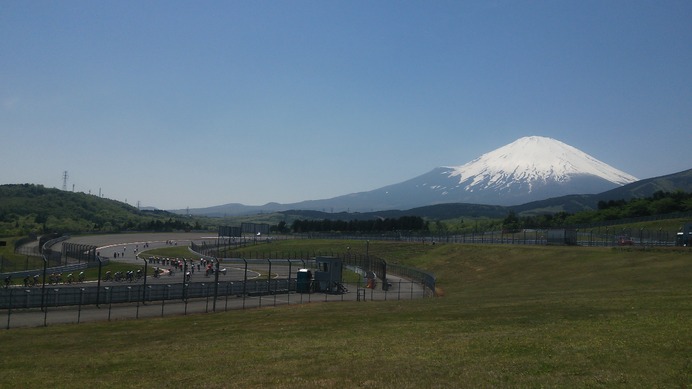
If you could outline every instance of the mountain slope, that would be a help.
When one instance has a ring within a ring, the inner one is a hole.
[[[658,177],[641,180],[624,186],[613,189],[603,193],[599,194],[599,201],[604,201],[624,199],[629,200],[635,198],[643,198],[652,196],[656,191],[671,192],[679,191],[688,192],[692,192],[692,168],[688,170],[676,173]]]
[[[290,204],[269,203],[265,206],[251,207],[234,204],[190,211],[190,213],[212,216],[245,214],[255,212],[272,212],[296,209],[332,212],[366,212],[414,208],[437,204],[460,203],[511,206],[567,195],[600,193],[637,181],[635,177],[612,167],[573,147],[551,138],[530,135],[485,154],[470,162],[460,166],[438,167],[429,172],[406,181],[370,191],[349,194],[328,199],[311,200]]]
[[[685,171],[635,182],[612,190],[597,194],[575,195],[570,195],[536,201],[514,206],[501,206],[461,203],[447,203],[413,208],[405,210],[395,210],[355,213],[333,213],[314,211],[290,210],[281,213],[297,218],[343,220],[360,220],[380,217],[397,218],[405,216],[418,216],[434,220],[441,220],[467,217],[504,218],[511,210],[522,216],[530,216],[544,214],[553,214],[559,212],[576,213],[582,211],[597,210],[599,201],[622,200],[628,201],[639,198],[650,198],[658,191],[673,193],[677,191],[692,193],[692,168]]]
[[[11,236],[26,235],[30,233],[67,232],[117,232],[129,230],[166,230],[191,228],[187,220],[179,221],[175,214],[164,211],[143,211],[125,203],[84,193],[65,191],[32,184],[0,184],[0,233]]]
[[[575,148],[564,143],[551,138],[536,136],[523,138],[488,153],[462,166],[449,168],[451,177],[459,177],[460,183],[468,183],[465,188],[470,189],[488,187],[502,188],[509,183],[517,181],[529,183],[550,181],[565,182],[571,180],[574,175],[591,175],[599,177],[614,184],[621,185],[637,181],[635,177],[614,168]]]
[[[510,206],[564,195],[600,193],[638,180],[634,177],[614,168],[575,148],[550,138],[533,136],[523,138],[486,154],[464,165],[436,168],[425,174],[403,182],[367,192],[356,193],[327,200],[307,201],[293,205],[300,207],[358,211],[393,209],[403,209],[445,203],[468,203]]]
[[[597,193],[636,181],[635,177],[614,168],[573,147],[551,138],[533,136],[522,138],[512,143],[485,154],[475,160],[459,167],[449,167],[445,174],[451,179],[455,177],[458,181],[452,189],[460,193],[464,201],[477,200],[482,203],[505,205],[514,205],[557,196],[573,194],[590,194]]]
[[[622,200],[629,201],[633,199],[652,197],[654,193],[659,191],[672,193],[678,191],[692,193],[692,168],[685,171],[638,181],[601,193],[585,195],[571,195],[558,197],[527,203],[512,207],[515,212],[525,214],[545,213],[549,211],[556,212],[562,211],[573,213],[585,210],[596,210],[600,201]]]

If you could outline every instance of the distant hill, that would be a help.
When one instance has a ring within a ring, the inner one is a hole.
[[[509,211],[509,207],[472,204],[461,204],[454,203],[450,204],[441,204],[415,208],[407,210],[395,210],[364,212],[354,212],[356,213],[344,212],[332,213],[320,211],[292,210],[279,212],[289,219],[323,219],[348,221],[353,220],[367,220],[375,218],[400,218],[404,216],[417,216],[430,219],[439,220],[449,219],[459,217],[476,217],[499,218],[505,217]]]
[[[164,211],[150,211],[140,210],[125,203],[88,194],[77,192],[64,191],[32,184],[13,184],[9,185],[0,185],[0,235],[26,235],[31,232],[43,233],[50,232],[112,232],[134,230],[173,230],[191,228],[186,221],[180,221],[182,216]]]
[[[510,210],[520,215],[552,214],[559,212],[576,213],[581,211],[597,209],[599,201],[622,200],[628,201],[633,199],[651,197],[656,191],[673,192],[680,191],[692,193],[692,169],[664,176],[642,180],[598,194],[562,196],[515,206],[508,206],[456,203],[440,204],[413,208],[406,210],[394,210],[350,213],[346,212],[331,213],[321,211],[299,210],[287,210],[279,213],[296,217],[339,220],[358,220],[378,217],[395,218],[406,216],[418,216],[436,220],[440,220],[467,217],[504,218]]]
[[[0,235],[25,235],[31,232],[107,232],[137,230],[167,231],[194,228],[214,228],[218,225],[228,223],[228,219],[196,217],[191,218],[160,210],[141,210],[124,203],[87,194],[46,188],[40,185],[22,184],[18,185],[0,185]],[[265,223],[269,220],[286,221],[301,219],[363,220],[375,218],[400,218],[404,216],[417,216],[433,220],[442,220],[460,218],[504,218],[512,210],[518,215],[527,216],[563,212],[572,213],[597,209],[600,201],[605,202],[650,197],[657,191],[672,192],[681,191],[692,194],[692,169],[681,172],[639,181],[598,194],[564,196],[513,206],[509,206],[457,203],[438,204],[401,210],[393,210],[366,212],[329,212],[309,210],[284,210],[258,213],[254,216],[245,216],[244,221],[260,220]]]
[[[563,211],[570,213],[574,213],[585,210],[592,210],[597,209],[599,201],[624,200],[628,201],[634,199],[651,197],[656,191],[671,192],[679,191],[692,193],[692,169],[663,176],[641,180],[597,194],[589,195],[575,195],[563,196],[519,205],[511,208],[516,212],[522,214],[550,213]]]
[[[629,200],[635,198],[643,198],[652,196],[656,191],[671,192],[679,191],[688,192],[692,192],[692,169],[663,176],[638,181],[602,193],[598,195],[598,199],[603,201],[624,199]]]

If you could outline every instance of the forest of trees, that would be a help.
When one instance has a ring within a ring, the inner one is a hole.
[[[77,193],[47,188],[40,185],[28,184],[16,184],[14,185],[0,185],[0,234],[7,236],[19,236],[31,233],[70,232],[168,231],[199,229],[199,223],[191,224],[179,216],[163,211],[153,211],[141,210],[124,203],[84,193]]]
[[[657,191],[651,197],[635,199],[629,201],[623,200],[599,201],[597,210],[580,212],[573,214],[563,212],[534,216],[519,216],[511,211],[503,221],[502,228],[507,231],[515,231],[525,228],[535,228],[540,229],[599,223],[599,222],[675,213],[692,212],[692,193],[680,192],[669,192]]]

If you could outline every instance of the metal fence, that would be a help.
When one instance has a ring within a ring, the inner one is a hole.
[[[260,260],[297,260],[302,261],[304,266],[315,258],[325,256],[339,258],[346,265],[375,273],[382,283],[383,287],[388,286],[387,275],[390,274],[403,277],[415,282],[419,282],[427,288],[431,294],[435,294],[436,277],[430,273],[400,264],[389,263],[383,258],[372,255],[347,252],[331,251],[311,251],[277,252],[254,251],[250,250],[239,253],[223,251],[224,247],[207,241],[200,245],[193,242],[190,249],[204,256],[214,257],[219,256]]]
[[[493,231],[462,233],[457,234],[449,233],[433,234],[426,236],[356,236],[333,234],[317,234],[301,235],[297,238],[354,240],[389,241],[406,242],[428,244],[444,243],[487,244],[548,245],[549,243],[548,235],[550,230],[544,229],[526,229],[516,232]],[[648,229],[617,228],[606,226],[600,226],[591,228],[579,228],[569,229],[576,232],[576,245],[609,247],[622,245],[625,241],[630,245],[634,244],[644,246],[675,246],[676,232]]]
[[[0,290],[0,321],[6,329],[31,326],[43,326],[60,323],[79,323],[83,321],[94,321],[130,319],[181,314],[210,312],[316,302],[345,301],[400,300],[423,298],[430,295],[419,283],[400,279],[392,283],[387,290],[368,288],[362,283],[345,283],[341,293],[296,293],[297,279],[256,279],[245,281],[202,282],[145,284],[141,282],[135,283],[118,283],[112,282],[100,287],[87,283],[74,286],[54,285],[31,288],[14,286]]]

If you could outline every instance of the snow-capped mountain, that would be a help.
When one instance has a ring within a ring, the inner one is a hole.
[[[248,207],[237,204],[230,208],[224,208],[223,214],[233,214],[280,211],[293,209],[335,212],[366,212],[382,210],[404,210],[423,206],[447,203],[465,203],[510,206],[572,194],[594,194],[604,192],[638,180],[633,176],[614,168],[575,148],[552,138],[531,136],[519,139],[507,145],[482,155],[478,158],[461,166],[438,167],[427,173],[403,182],[370,191],[350,194],[329,199],[311,200],[290,204],[280,204],[272,203],[265,206]],[[215,208],[233,206],[229,204]]]
[[[614,168],[575,148],[552,138],[536,136],[532,136],[519,139],[509,144],[487,153],[472,161],[460,166],[438,167],[427,173],[401,183],[366,192],[356,193],[327,200],[306,201],[295,205],[311,207],[302,209],[325,209],[359,211],[390,209],[403,209],[443,203],[468,203],[498,205],[516,205],[571,194],[593,194],[606,191],[639,180],[633,176]]]
[[[587,194],[598,193],[639,180],[626,173],[614,168],[579,150],[555,139],[537,136],[523,138],[485,154],[470,162],[460,166],[446,168],[441,174],[446,176],[451,180],[457,180],[455,185],[442,188],[434,188],[434,190],[442,190],[445,195],[461,190],[466,193],[466,198],[479,198],[473,195],[480,193],[489,200],[482,202],[500,205],[514,205],[530,201],[570,194]]]
[[[471,191],[477,188],[495,188],[500,189],[517,181],[530,183],[554,181],[561,182],[566,182],[576,175],[592,175],[600,177],[617,185],[622,185],[636,181],[635,177],[614,168],[579,150],[555,139],[537,136],[520,138],[516,141],[497,149],[461,166],[450,167],[450,177],[459,177],[460,184],[466,183],[465,189]]]

